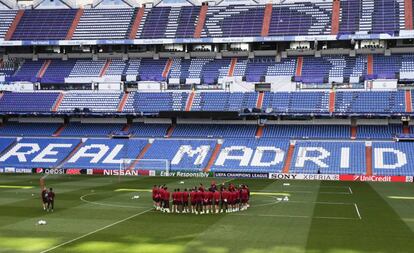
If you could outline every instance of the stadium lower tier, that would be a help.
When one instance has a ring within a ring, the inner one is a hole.
[[[106,169],[110,170],[129,169],[205,172],[246,172],[323,174],[381,175],[386,176],[396,175],[405,176],[414,176],[414,142],[356,141],[312,141],[264,138],[210,139],[187,140],[181,139],[121,139],[73,138],[0,138],[0,157],[1,171],[10,168],[21,168]]]

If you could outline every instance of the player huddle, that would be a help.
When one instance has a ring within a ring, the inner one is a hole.
[[[207,190],[201,183],[199,188],[195,187],[192,189],[174,189],[171,193],[166,185],[160,186],[153,185],[152,194],[154,204],[154,208],[163,212],[205,214],[214,213],[235,212],[245,210],[249,207],[250,190],[247,185],[240,185],[237,187],[233,184],[230,183],[227,188],[223,183],[218,189],[214,181]],[[170,202],[172,199],[172,206],[170,209]]]

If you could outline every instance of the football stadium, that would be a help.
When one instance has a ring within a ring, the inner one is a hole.
[[[74,0],[0,0],[0,252],[40,252],[235,253],[414,253],[414,123],[410,120],[414,113],[414,33],[413,0]]]

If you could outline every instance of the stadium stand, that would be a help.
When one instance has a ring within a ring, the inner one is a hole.
[[[97,93],[87,92],[67,92],[64,97],[58,109],[58,112],[73,112],[77,109],[81,111],[85,111],[85,109],[90,112],[98,112],[103,113],[116,112],[122,96],[122,92],[101,92]]]
[[[19,23],[15,31],[14,31],[12,39],[15,40],[54,40],[65,39],[69,29],[71,25],[76,14],[76,9],[55,9],[51,10],[47,9],[34,9],[32,10],[25,10],[24,14]]]
[[[402,134],[403,130],[403,129],[402,125],[390,124],[392,125],[362,125],[358,126],[357,131],[357,138],[372,139],[390,139],[394,137],[394,136],[398,134]]]
[[[170,169],[173,171],[181,170],[196,171],[202,171],[206,166],[208,162],[208,159],[211,155],[216,141],[210,140],[176,140],[178,139],[170,140],[159,140],[157,139],[151,146],[143,157],[145,159],[167,159],[170,163]]]
[[[325,174],[365,174],[365,156],[360,154],[365,154],[365,144],[362,142],[328,142],[306,141],[298,141],[295,145],[294,157],[296,158],[292,164],[289,171],[291,173],[295,173],[314,174],[318,173]]]
[[[54,138],[56,139],[46,138],[42,139],[36,138],[23,138],[13,145],[10,149],[3,153],[0,159],[2,166],[8,167],[29,168],[55,168],[64,160],[81,141],[80,139],[64,139]],[[48,146],[54,148],[57,152],[53,157],[49,157],[39,153],[39,150],[43,150]],[[18,152],[24,151],[30,151],[22,157],[15,154]]]
[[[233,172],[282,172],[283,164],[285,157],[285,152],[288,148],[289,144],[289,140],[265,139],[256,139],[252,138],[246,139],[232,139],[230,138],[225,140],[221,148],[221,151],[210,171]]]
[[[274,5],[272,13],[272,17],[269,32],[269,36],[284,35],[301,35],[305,34],[314,35],[330,34],[330,30],[332,11],[332,4],[328,2],[327,3],[321,2],[311,3],[313,2],[300,2],[296,3],[287,3]]]
[[[14,75],[7,78],[6,80],[9,81],[20,81],[37,82],[38,80],[37,76],[44,63],[44,61],[34,61],[26,60],[22,65],[15,73]],[[58,68],[61,68],[60,64]]]
[[[373,174],[387,176],[395,175],[414,176],[414,170],[412,166],[413,162],[413,156],[411,155],[413,151],[413,147],[412,143],[407,143],[399,142],[395,143],[385,142],[374,142],[373,145],[374,152],[373,153]]]
[[[136,124],[132,124],[129,130],[134,136],[141,137],[163,137],[165,136],[170,125],[166,124],[161,124],[141,123],[134,123]]]
[[[12,23],[15,18],[17,11],[15,10],[0,10],[0,39],[4,39]]]
[[[350,139],[350,126],[340,125],[266,125],[263,129],[263,137],[273,138],[272,137],[290,138],[307,139],[305,138],[314,139]]]
[[[110,135],[112,133],[116,131],[121,131],[121,130],[123,126],[122,124],[111,124],[113,123],[98,124],[78,123],[74,122],[67,125],[60,134],[60,136],[69,136],[73,137],[80,136],[84,137],[89,136],[99,136],[106,137]]]
[[[414,128],[409,122],[413,112],[414,52],[412,48],[412,15],[406,10],[407,0],[342,0],[334,1],[285,1],[263,5],[250,2],[223,1],[195,6],[189,1],[164,1],[132,7],[131,3],[112,1],[104,4],[62,9],[46,4],[23,10],[0,10],[0,141],[0,167],[38,168],[81,168],[120,169],[123,159],[162,159],[168,161],[173,171],[214,172],[285,173],[381,175],[414,175],[412,142],[396,142],[395,136],[411,141]],[[39,117],[60,117],[62,123],[37,123]],[[55,155],[42,156],[41,151],[50,148],[57,150]],[[22,151],[31,151],[23,157],[17,154]],[[140,168],[140,163],[127,166]]]
[[[116,59],[105,60],[71,59],[65,61],[52,59],[41,79],[37,77],[46,60],[31,61],[26,59],[13,76],[6,79],[10,81],[26,81],[58,84],[75,82],[91,82],[102,76],[109,80],[121,81],[122,75],[126,75],[129,81],[167,81],[171,84],[216,84],[229,74],[232,58],[215,59],[210,57],[202,57],[189,59],[179,58],[173,58],[170,71],[163,75],[168,59],[162,58],[157,60],[149,58],[142,58],[126,60]],[[308,56],[302,57],[303,61],[300,76],[296,76],[297,57],[282,58],[278,63],[273,57],[236,58],[236,64],[232,75],[243,78],[248,82],[265,82],[267,77],[295,77],[295,81],[303,83],[322,84],[335,82],[342,83],[346,81],[352,83],[360,83],[368,79],[398,79],[407,81],[414,79],[414,59],[412,54],[396,54],[391,56],[373,55],[373,74],[368,75],[368,57],[362,54],[355,57],[340,55],[332,55],[320,57],[314,57]],[[107,63],[107,68],[103,71]]]
[[[131,21],[135,11],[135,9],[85,9],[81,18],[73,35],[73,39],[79,40],[96,39],[124,39],[129,36],[129,32]]]
[[[255,125],[235,125],[205,124],[177,124],[171,137],[182,137],[186,138],[197,137],[215,137],[213,138],[222,137],[233,137],[231,138],[240,137],[253,137],[255,134],[257,126]]]
[[[58,129],[59,125],[58,123],[29,123],[13,122],[9,122],[9,123],[1,125],[0,128],[0,135],[3,136],[52,136],[54,132]]]
[[[133,159],[137,157],[142,149],[146,144],[147,140],[132,140],[98,139],[88,139],[78,147],[78,152],[72,154],[62,166],[64,168],[91,168],[114,169],[120,170],[125,158],[129,158]],[[100,156],[93,156],[94,152],[99,152]]]
[[[59,94],[60,93],[54,92],[35,92],[13,93],[7,92],[3,94],[0,100],[0,112],[8,114],[19,113],[31,113],[35,112],[42,113],[46,113],[50,112]]]

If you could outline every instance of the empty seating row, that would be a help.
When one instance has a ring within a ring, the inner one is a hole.
[[[396,34],[401,30],[405,29],[404,15],[405,9],[403,0],[366,0],[362,1],[354,0],[341,0],[340,17],[339,34],[376,34],[383,33]],[[274,4],[270,15],[269,36],[327,35],[331,34],[332,1],[298,1]],[[260,37],[262,30],[265,11],[265,5],[243,5],[217,5],[208,7],[201,33],[201,38],[230,37]],[[201,6],[174,6],[148,7],[144,8],[135,39],[181,38],[193,38],[200,15]],[[139,8],[97,9],[85,9],[75,27],[72,39],[80,40],[103,39],[126,39],[130,37],[131,27],[138,14]],[[12,37],[13,40],[64,40],[74,20],[78,10],[53,8],[51,9],[39,9],[25,10],[23,15]],[[0,14],[0,39],[2,39],[10,26],[16,14],[15,10],[3,10]]]
[[[106,80],[121,81],[124,75],[127,81],[166,81],[170,84],[216,84],[221,83],[223,78],[229,75],[232,58],[217,59],[200,57],[191,59],[171,58],[171,69],[167,69],[169,59],[164,58],[160,59],[145,58],[125,60],[117,59],[101,59],[97,60],[85,59],[71,59],[63,61],[58,59],[33,61],[25,60],[15,72],[7,71],[11,75],[6,78],[6,82],[17,81],[25,81],[47,83],[89,83],[98,80],[102,77]],[[241,77],[248,82],[272,82],[273,79],[295,77],[295,81],[304,83],[323,84],[335,82],[340,83],[360,83],[367,79],[391,79],[414,80],[414,56],[410,54],[396,54],[391,56],[373,55],[373,73],[368,76],[368,60],[366,55],[359,55],[355,57],[340,55],[330,55],[319,57],[303,56],[302,67],[297,77],[297,66],[298,58],[294,57],[283,58],[278,61],[273,57],[237,58],[233,73],[234,77]],[[43,67],[44,67],[43,76],[39,76]],[[51,63],[45,66],[46,61]]]
[[[189,105],[189,92],[130,92],[123,108],[123,112],[130,113],[158,113],[164,111],[204,111],[208,112],[223,111],[249,113],[257,106],[258,92],[195,92]],[[407,114],[406,108],[405,91],[343,91],[335,93],[335,103],[333,112],[341,115],[354,114],[386,115]],[[292,114],[329,114],[330,91],[316,91],[314,92],[265,92],[262,107],[264,113],[287,115]],[[117,112],[124,94],[120,92],[83,92],[73,91],[63,93],[63,99],[59,101],[58,112],[70,113],[74,112],[111,113]],[[0,99],[0,110],[4,113],[34,113],[39,112],[50,113],[55,104],[57,104],[60,93],[56,92],[5,92]]]
[[[123,39],[128,38],[129,32],[133,17],[135,13],[136,9],[128,9],[85,9],[80,19],[72,38],[73,39],[81,40],[86,39]]]
[[[68,124],[50,123],[20,123],[11,121],[0,125],[0,136],[54,136],[58,137],[62,136],[79,137],[93,136],[106,137],[117,132],[124,131],[135,137],[165,137],[169,133],[171,138],[234,138],[238,137],[249,138],[256,136],[258,126],[254,124],[182,124],[172,125],[163,123],[159,124],[151,123],[135,123],[128,125],[116,123],[88,123],[72,122]],[[270,124],[264,126],[261,138],[308,139],[351,139],[351,126],[347,125],[274,125]],[[355,137],[358,139],[391,139],[397,135],[403,133],[403,126],[399,124],[391,124],[389,125],[360,125],[356,127],[356,133]],[[412,125],[409,132],[414,133],[414,128]]]
[[[13,10],[0,10],[0,40],[4,39],[12,23],[15,18],[17,11]]]
[[[67,92],[64,97],[58,109],[59,112],[73,112],[77,109],[81,111],[85,109],[89,110],[91,112],[107,113],[111,113],[117,112],[118,106],[120,102],[123,95],[121,92],[95,92],[97,93],[89,92]]]
[[[64,40],[66,37],[75,17],[77,10],[75,9],[31,9],[29,10],[25,10],[23,15],[14,32],[12,38],[14,40]]]
[[[200,6],[184,6],[182,7],[168,7],[146,8],[142,19],[142,23],[138,29],[136,37],[138,39],[170,38],[193,38],[195,29],[200,11]]]

